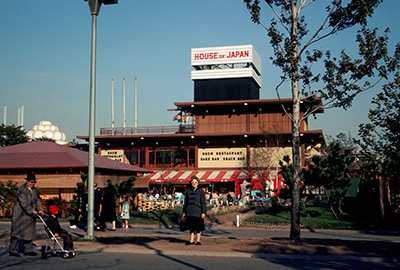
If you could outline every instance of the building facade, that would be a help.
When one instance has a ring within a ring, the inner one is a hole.
[[[100,128],[100,135],[95,138],[98,145],[97,151],[101,155],[153,171],[148,177],[151,188],[165,192],[184,191],[192,175],[197,175],[200,179],[201,186],[206,188],[211,192],[234,192],[238,197],[243,180],[251,180],[257,189],[261,180],[266,181],[268,192],[277,193],[282,186],[282,179],[279,174],[279,161],[286,155],[291,156],[291,117],[292,99],[259,99],[259,93],[261,86],[261,60],[252,45],[236,46],[192,49],[191,55],[193,70],[190,76],[194,82],[194,102],[175,102],[175,119],[179,124],[172,126],[125,128]],[[304,167],[311,149],[317,154],[324,145],[323,130],[308,130],[308,118],[301,123],[301,143],[302,163]],[[321,104],[321,100],[317,98],[302,101],[301,113],[312,110]],[[88,140],[88,137],[78,136],[78,138]],[[321,113],[324,111],[318,110],[314,113]]]

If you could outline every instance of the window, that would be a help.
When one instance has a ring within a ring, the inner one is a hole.
[[[195,161],[194,155],[195,157],[194,149],[162,149],[158,150],[149,150],[149,165],[159,167],[170,167],[175,168],[184,167],[195,167]]]

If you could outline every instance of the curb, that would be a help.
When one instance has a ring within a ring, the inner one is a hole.
[[[338,261],[350,261],[374,263],[400,263],[400,258],[380,257],[367,257],[329,255],[314,255],[292,254],[255,253],[235,252],[218,252],[196,251],[188,251],[182,252],[182,250],[167,250],[145,249],[132,249],[110,248],[83,248],[78,250],[78,252],[87,253],[97,252],[106,253],[122,253],[133,254],[150,255],[173,256],[186,256],[209,257],[241,258],[250,258],[273,259],[278,259],[295,260],[299,259],[304,260],[322,260],[327,261],[331,260]]]

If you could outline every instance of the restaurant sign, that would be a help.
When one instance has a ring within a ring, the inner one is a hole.
[[[247,154],[246,148],[211,148],[207,149],[198,149],[198,167],[201,168],[241,168],[246,166]]]
[[[104,157],[117,161],[122,162],[124,162],[124,150],[101,150],[101,156]]]

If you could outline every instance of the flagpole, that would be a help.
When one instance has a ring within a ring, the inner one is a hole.
[[[134,102],[135,106],[135,115],[134,124],[135,130],[135,134],[137,134],[138,119],[137,116],[137,78],[135,75],[135,88],[134,90],[135,98]]]
[[[112,108],[111,117],[112,131],[112,135],[116,134],[115,133],[114,129],[115,125],[114,118],[114,81],[112,77],[112,87],[111,91],[112,99]]]
[[[123,78],[123,134],[125,135],[126,122],[125,107],[125,78]]]

